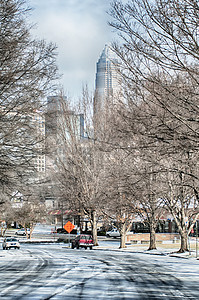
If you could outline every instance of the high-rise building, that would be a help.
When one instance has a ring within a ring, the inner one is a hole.
[[[119,77],[117,69],[118,67],[118,61],[114,56],[113,52],[108,45],[105,45],[105,47],[97,63],[96,77],[95,86],[95,99],[94,108],[95,112],[97,112],[103,109],[109,102],[113,100],[113,96],[119,91]]]
[[[47,99],[46,123],[46,138],[52,142],[52,139],[54,136],[56,145],[59,140],[59,136],[60,126],[62,126],[65,130],[65,138],[70,138],[68,133],[67,135],[68,128],[71,127],[74,132],[75,136],[80,140],[84,138],[84,115],[80,113],[75,113],[74,111],[68,110],[67,109],[67,97],[63,96],[62,97],[56,96],[49,96]],[[60,144],[59,147],[61,146]]]
[[[48,207],[57,208],[62,204],[57,191],[60,190],[59,185],[60,184],[57,180],[57,175],[59,172],[59,166],[64,166],[66,160],[68,155],[67,150],[67,144],[71,142],[71,137],[75,137],[80,142],[84,140],[84,115],[70,110],[67,105],[67,97],[63,96],[51,96],[47,98],[47,106],[45,119],[46,121],[45,125],[46,149],[47,153],[46,158],[46,175],[48,178],[48,183],[46,199],[46,204]]]

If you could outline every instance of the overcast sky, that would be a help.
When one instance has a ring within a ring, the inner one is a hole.
[[[35,36],[55,43],[58,47],[58,66],[60,71],[63,75],[61,82],[67,95],[78,98],[81,94],[82,85],[87,83],[91,91],[94,91],[95,81],[96,63],[106,43],[110,43],[113,38],[112,30],[107,23],[110,18],[106,12],[110,7],[111,0],[29,0],[29,4],[33,9],[31,15],[31,21],[37,24],[33,32]]]

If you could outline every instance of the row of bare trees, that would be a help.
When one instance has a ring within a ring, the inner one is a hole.
[[[27,4],[26,0],[1,0],[0,3],[0,129],[0,200],[0,220],[5,220],[5,216],[4,211],[8,201],[12,198],[12,195],[18,191],[24,195],[23,202],[29,203],[35,199],[38,201],[38,196],[33,186],[35,183],[35,159],[44,153],[44,148],[41,147],[41,143],[44,143],[44,136],[37,128],[38,124],[36,119],[40,117],[43,109],[43,99],[52,90],[57,78],[56,53],[56,47],[53,43],[48,44],[42,40],[37,40],[32,37],[31,32],[32,26],[28,20],[30,9]]]
[[[60,141],[57,145],[59,150],[56,157],[57,167],[56,177],[61,185],[62,197],[68,200],[68,207],[81,212],[89,217],[93,227],[93,235],[97,245],[97,220],[102,216],[107,220],[116,222],[121,234],[121,247],[125,247],[125,237],[136,216],[140,216],[143,221],[147,222],[150,228],[150,249],[156,248],[155,234],[160,217],[165,216],[165,212],[172,215],[181,236],[181,246],[180,251],[188,250],[187,238],[198,217],[198,162],[197,151],[187,152],[183,147],[178,149],[179,145],[177,140],[164,141],[168,130],[161,124],[162,115],[166,113],[153,103],[152,107],[146,103],[141,103],[131,105],[118,102],[114,104],[108,114],[100,112],[99,120],[94,120],[95,127],[85,126],[87,131],[84,137],[79,136],[79,119],[73,117],[79,114],[71,114],[68,104],[61,99],[62,112],[59,127],[59,135]],[[176,119],[168,118],[170,126],[174,125]],[[97,128],[100,133],[95,133]],[[164,139],[159,137],[164,134]]]
[[[193,0],[178,0],[166,1],[158,0],[154,1],[134,0],[127,3],[120,1],[113,1],[110,13],[114,20],[110,25],[117,30],[121,38],[121,44],[114,43],[113,48],[122,61],[121,73],[126,94],[127,104],[122,114],[129,130],[128,134],[132,134],[138,141],[144,155],[143,160],[148,169],[145,174],[150,178],[149,197],[161,200],[171,213],[177,225],[181,238],[181,251],[187,250],[187,237],[194,225],[199,214],[198,205],[198,123],[198,56],[199,52],[198,35],[198,23],[199,9],[198,2]]]
[[[121,41],[113,43],[112,48],[119,58],[121,63],[118,71],[121,77],[122,98],[107,99],[107,104],[104,111],[94,115],[93,123],[90,121],[92,113],[88,112],[89,106],[88,94],[84,92],[84,105],[87,111],[85,115],[87,133],[84,142],[74,131],[75,125],[71,126],[71,120],[68,113],[69,107],[62,108],[65,116],[64,124],[68,124],[64,131],[70,134],[70,139],[62,137],[67,155],[65,160],[58,161],[60,180],[64,188],[63,193],[69,191],[68,200],[73,195],[73,204],[87,213],[92,221],[96,245],[97,243],[95,219],[102,215],[107,218],[117,220],[122,237],[120,247],[124,247],[125,234],[130,227],[135,216],[139,215],[150,225],[150,249],[156,248],[155,233],[158,221],[165,209],[171,214],[178,228],[181,238],[180,252],[188,249],[187,239],[199,215],[198,190],[199,183],[198,164],[198,59],[199,52],[198,35],[198,27],[199,7],[197,1],[191,0],[157,0],[153,1],[137,0],[126,2],[114,0],[110,12],[113,19],[110,25],[117,31]]]

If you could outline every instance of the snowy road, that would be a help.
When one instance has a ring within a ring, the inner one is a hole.
[[[199,299],[199,261],[172,257],[115,251],[105,250],[86,250],[68,249],[62,245],[50,244],[52,245],[22,245],[21,250],[11,250],[7,251],[0,249],[0,299],[18,299],[22,300],[27,299],[69,299],[73,300],[80,299],[145,299]]]

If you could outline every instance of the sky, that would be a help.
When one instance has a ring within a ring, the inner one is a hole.
[[[94,92],[95,83],[96,63],[106,43],[110,43],[113,39],[113,31],[108,24],[110,17],[107,12],[110,8],[110,4],[111,0],[28,0],[29,6],[33,9],[31,13],[31,22],[36,23],[33,33],[34,37],[41,39],[45,39],[48,42],[52,42],[56,44],[58,48],[58,59],[57,59],[59,71],[62,75],[60,82],[64,89],[66,96],[77,99],[81,96],[82,86],[87,84],[91,92]]]

